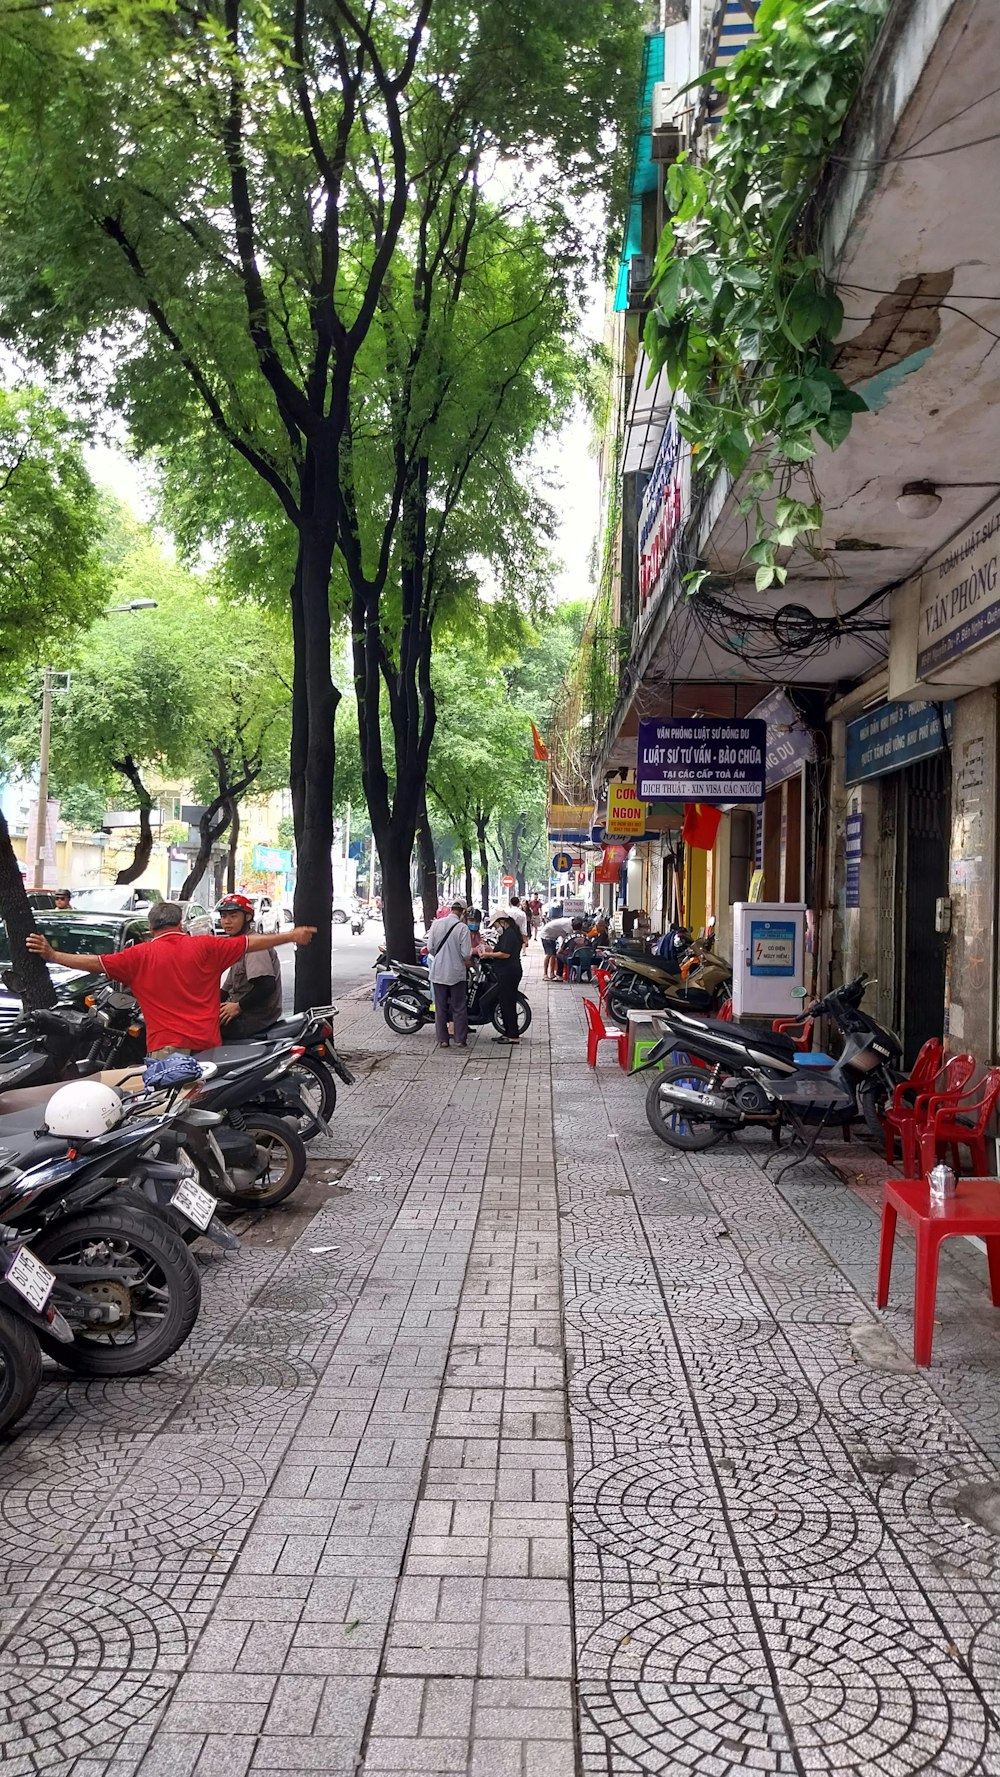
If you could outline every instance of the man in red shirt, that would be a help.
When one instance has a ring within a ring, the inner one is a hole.
[[[315,932],[315,927],[299,926],[274,934],[250,934],[237,937],[191,936],[182,932],[182,908],[176,903],[162,901],[149,909],[150,941],[103,957],[56,952],[45,937],[34,932],[26,939],[27,947],[46,961],[89,972],[101,972],[134,991],[146,1023],[147,1052],[152,1058],[176,1051],[197,1052],[220,1046],[220,980],[223,973],[248,951],[272,948],[283,943],[308,944]]]

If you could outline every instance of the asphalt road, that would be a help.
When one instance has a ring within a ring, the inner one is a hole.
[[[368,921],[361,936],[352,936],[349,925],[332,925],[332,979],[334,1000],[356,988],[374,983],[373,965],[383,941],[382,923]],[[294,1004],[294,946],[288,945],[279,950],[282,973],[285,1011],[290,1013]]]

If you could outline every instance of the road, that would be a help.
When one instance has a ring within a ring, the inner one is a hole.
[[[349,925],[332,925],[332,979],[334,1000],[357,988],[374,982],[373,965],[383,941],[382,923],[370,921],[361,936],[352,936]],[[294,946],[283,946],[279,952],[282,972],[284,1008],[289,1013],[294,1007]]]

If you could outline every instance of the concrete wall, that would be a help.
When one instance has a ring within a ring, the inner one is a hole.
[[[997,1029],[997,956],[996,933],[997,883],[997,687],[970,693],[956,702],[952,744],[951,858],[949,889],[952,906],[952,928],[949,950],[947,1007],[948,1043],[951,1050],[968,1049],[982,1062],[989,1062],[1000,1050]]]

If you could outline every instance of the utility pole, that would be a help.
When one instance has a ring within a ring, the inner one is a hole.
[[[44,668],[40,748],[39,776],[35,831],[35,851],[32,878],[32,889],[42,889],[44,882],[44,857],[47,840],[47,811],[51,730],[53,671],[49,665]]]

